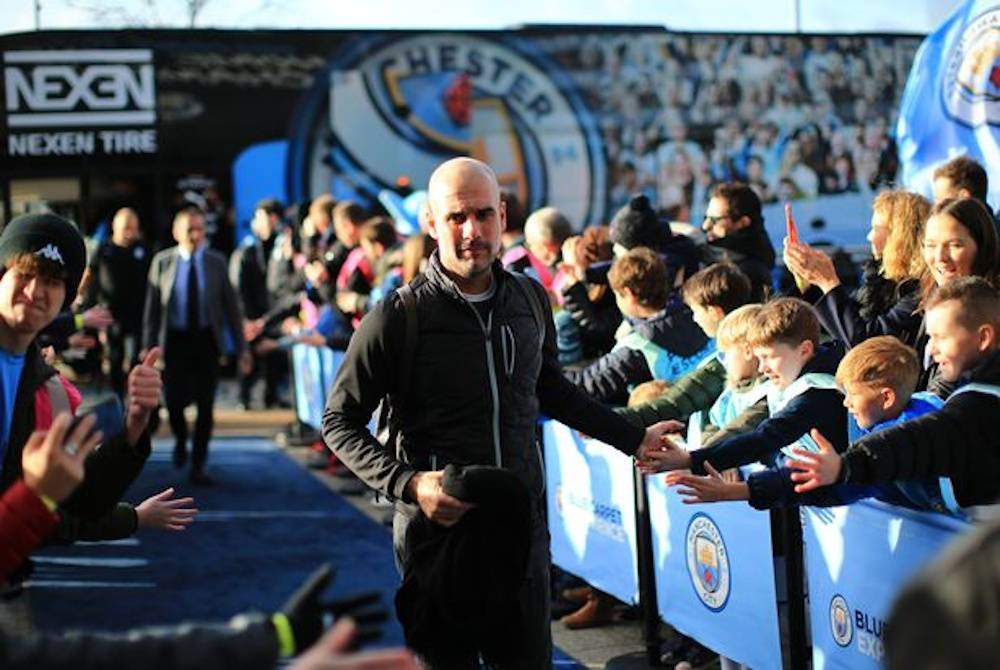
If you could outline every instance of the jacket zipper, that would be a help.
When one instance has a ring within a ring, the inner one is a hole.
[[[484,323],[477,309],[466,300],[466,303],[472,311],[481,327],[485,340],[486,359],[489,376],[492,401],[492,436],[494,448],[496,467],[502,467],[502,461],[500,441],[500,409],[498,385],[496,376],[494,355],[491,337],[493,310],[489,310],[488,321]]]

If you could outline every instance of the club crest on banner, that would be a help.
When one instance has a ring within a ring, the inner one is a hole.
[[[846,647],[850,645],[853,637],[853,628],[851,612],[846,600],[842,595],[837,594],[832,598],[829,611],[831,631],[834,640],[840,647]]]
[[[565,72],[526,41],[449,33],[361,40],[333,58],[300,111],[290,155],[295,183],[309,194],[331,191],[337,197],[363,200],[405,177],[412,185],[424,185],[436,165],[455,155],[468,155],[488,163],[496,172],[502,188],[516,194],[529,212],[544,205],[555,205],[576,225],[595,223],[604,215],[605,162],[597,122],[583,104]]]
[[[946,112],[954,120],[972,128],[986,124],[995,125],[1000,124],[1000,8],[992,8],[978,16],[966,26],[948,54],[945,75],[941,79],[943,101]]]
[[[686,550],[688,571],[694,588],[701,602],[710,610],[719,611],[725,607],[731,590],[731,579],[728,553],[719,528],[707,514],[697,513],[690,519],[686,534]]]

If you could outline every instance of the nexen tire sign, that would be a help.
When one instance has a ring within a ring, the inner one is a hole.
[[[517,194],[529,212],[548,203],[558,207],[577,225],[596,223],[603,212],[605,185],[604,158],[596,126],[585,108],[576,100],[571,84],[536,54],[529,54],[524,42],[513,40],[497,41],[473,36],[430,34],[388,41],[373,38],[350,44],[348,51],[335,57],[300,112],[291,151],[290,182],[297,198],[329,191],[342,196],[355,192],[373,194],[405,175],[416,186],[424,185],[435,167],[449,157],[462,154],[482,159],[495,169],[503,187]]]
[[[8,133],[7,150],[9,156],[45,156],[105,154],[150,153],[156,152],[156,93],[152,51],[147,49],[109,49],[99,50],[10,51],[3,53],[5,110]]]

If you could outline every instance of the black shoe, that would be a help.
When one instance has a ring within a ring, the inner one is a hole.
[[[201,486],[206,487],[214,485],[215,481],[203,472],[195,470],[190,473],[189,479],[190,483],[196,486]]]
[[[181,469],[186,465],[187,459],[187,451],[185,445],[182,443],[176,443],[174,449],[172,459],[173,464],[176,469]]]

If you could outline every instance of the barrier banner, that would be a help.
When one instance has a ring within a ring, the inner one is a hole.
[[[552,561],[561,568],[584,579],[594,587],[628,603],[638,603],[638,564],[637,559],[634,468],[632,458],[598,440],[585,437],[557,421],[549,420],[543,423],[548,515],[551,538]]]
[[[911,575],[938,554],[956,535],[970,526],[965,522],[938,514],[913,511],[873,501],[863,501],[848,506],[829,508],[802,508],[803,535],[810,608],[814,669],[821,670],[825,668],[880,669],[883,664],[886,622],[895,596]]]
[[[333,350],[327,347],[318,347],[302,344],[296,344],[291,347],[296,413],[299,420],[317,431],[322,428],[322,418],[329,390],[332,386],[336,373],[344,357],[344,352]]]
[[[650,517],[658,610],[664,621],[718,653],[754,668],[781,668],[782,664],[771,539],[770,514],[752,509],[746,502],[732,502],[686,505],[674,490],[666,486],[663,474],[645,477]]]

